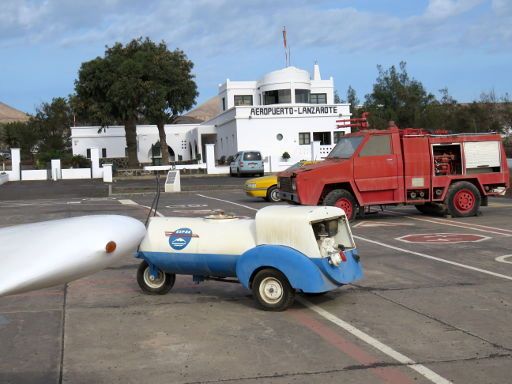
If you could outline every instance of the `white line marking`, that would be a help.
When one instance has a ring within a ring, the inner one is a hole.
[[[386,227],[405,226],[415,226],[415,224],[409,223],[386,222],[384,221],[361,221],[351,226],[353,227],[352,228],[362,227],[366,228],[367,227]]]
[[[512,256],[512,254],[508,254],[510,255],[506,255],[500,256],[495,258],[495,261],[512,264],[512,261],[506,261],[505,259],[511,258]]]
[[[252,208],[252,207],[241,204],[240,204],[226,200],[221,199],[207,196],[206,195],[198,194],[196,195],[198,196],[209,199],[220,201],[235,205],[249,209],[249,210],[258,211],[258,209]]]
[[[298,296],[296,300],[309,309],[348,332],[354,336],[378,350],[402,364],[406,365],[423,376],[427,379],[436,384],[446,384],[453,383],[421,364],[417,363],[411,359],[369,335],[327,311],[305,299]]]
[[[489,228],[495,230],[503,231],[504,232],[508,232],[512,233],[512,230],[501,228],[489,226],[472,223],[467,223],[467,225],[483,228]],[[453,222],[461,224],[466,224],[464,223],[458,222],[456,221],[451,221]]]
[[[432,244],[441,244],[443,245],[448,243],[450,244],[454,244],[466,242],[479,242],[491,239],[492,238],[487,236],[481,235],[470,234],[450,233],[423,233],[419,234],[413,233],[415,234],[405,235],[394,239],[405,243]],[[453,240],[452,237],[454,236],[479,236],[479,239],[473,240]],[[416,236],[425,236],[424,240],[410,240],[406,238],[413,237]]]
[[[471,270],[490,275],[504,279],[512,281],[512,276],[505,275],[486,270],[455,262],[422,253],[412,251],[394,246],[380,242],[368,239],[358,236],[354,236],[354,238],[388,248],[418,256],[437,261],[449,264]]]
[[[124,205],[139,205],[139,204],[132,200],[128,199],[119,199],[118,202]]]
[[[153,212],[153,211],[151,208],[151,207],[139,204],[136,202],[132,200],[126,199],[127,200],[120,199],[119,202],[124,205],[134,205],[142,207],[147,209]],[[156,215],[157,215],[160,217],[164,217],[166,216],[157,211],[155,211]]]
[[[507,237],[512,237],[512,234],[504,233],[505,232],[509,232],[511,230],[498,228],[496,227],[484,226],[475,224],[465,223],[460,222],[441,219],[428,219],[410,216],[409,215],[386,210],[386,212],[392,215],[401,216],[413,220],[428,222],[438,224],[457,227],[488,233],[497,234]],[[480,227],[485,227],[490,228],[496,230],[492,231],[487,229],[475,228],[475,226]],[[496,231],[503,231],[504,232],[500,232]]]

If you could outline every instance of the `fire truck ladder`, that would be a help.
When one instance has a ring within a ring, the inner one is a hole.
[[[369,112],[363,112],[361,117],[360,118],[356,118],[346,119],[336,120],[337,126],[337,128],[358,128],[362,130],[368,129],[369,126],[367,118],[369,114]]]

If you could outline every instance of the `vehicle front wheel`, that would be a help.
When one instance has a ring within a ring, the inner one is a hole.
[[[278,270],[269,268],[259,271],[254,278],[252,285],[252,290],[255,300],[263,310],[272,311],[282,311],[288,308],[294,301],[295,292],[289,283],[285,275]]]
[[[448,190],[445,201],[449,214],[454,217],[464,217],[475,216],[478,212],[481,202],[481,196],[479,191],[474,184],[466,181],[460,181],[451,185]]]
[[[166,273],[159,270],[156,278],[152,279],[151,277],[150,268],[147,262],[143,261],[139,266],[137,272],[137,281],[139,285],[143,292],[154,295],[158,294],[162,295],[168,293],[174,285],[176,277],[175,274],[170,273]]]
[[[335,206],[343,209],[347,217],[350,221],[355,219],[357,211],[357,204],[355,199],[352,194],[348,191],[344,189],[335,189],[326,195],[323,201],[323,206]]]
[[[277,186],[273,186],[268,189],[267,194],[266,200],[269,202],[277,202],[281,201],[281,199],[279,195],[279,191],[277,188]]]

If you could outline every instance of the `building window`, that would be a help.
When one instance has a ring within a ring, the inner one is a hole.
[[[343,131],[336,131],[334,132],[333,133],[333,140],[334,144],[337,144],[340,139],[345,135],[345,132]]]
[[[310,90],[302,89],[296,89],[295,92],[295,103],[310,103]]]
[[[311,139],[310,134],[309,132],[303,132],[299,133],[299,145],[308,145],[311,143]]]
[[[325,93],[316,93],[318,94],[313,93],[311,94],[310,95],[310,103],[313,104],[327,104],[327,94]]]
[[[89,160],[91,157],[91,149],[89,148],[87,148],[86,152],[86,156]]]
[[[226,101],[224,97],[222,99],[222,110],[225,111],[226,109]]]
[[[319,141],[320,143],[320,145],[330,145],[332,144],[331,137],[331,132],[314,132],[313,135],[313,141]]]
[[[281,90],[277,90],[269,91],[264,92],[264,105],[279,104],[287,104],[291,103],[291,90],[289,89],[285,89]]]
[[[106,148],[102,148],[102,158],[107,158],[107,150]]]
[[[379,156],[388,155],[392,154],[391,145],[391,135],[375,135],[370,137],[370,138],[361,151],[359,155],[360,157],[371,156]]]
[[[252,106],[253,104],[253,96],[251,95],[235,95],[234,98],[234,105],[237,106],[244,106],[242,105]]]

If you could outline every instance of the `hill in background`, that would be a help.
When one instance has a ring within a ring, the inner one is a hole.
[[[18,121],[27,121],[30,117],[25,113],[9,106],[1,102],[0,103],[0,124],[2,123],[6,123]]]

